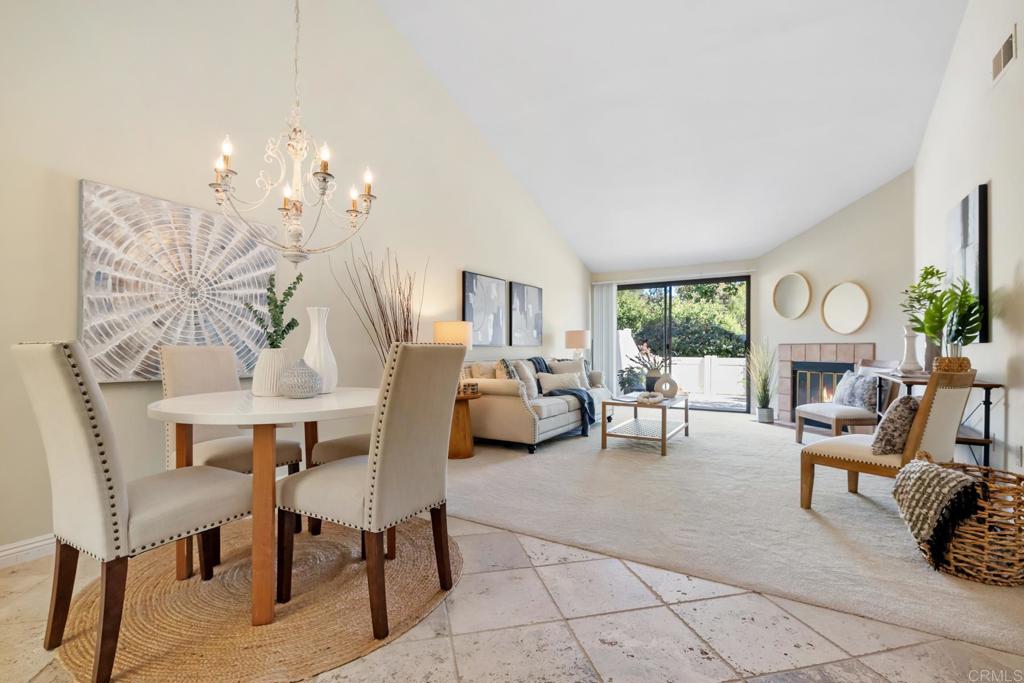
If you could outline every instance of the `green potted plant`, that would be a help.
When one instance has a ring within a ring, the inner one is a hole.
[[[301,272],[278,298],[275,275],[270,275],[266,292],[267,304],[267,315],[261,314],[249,301],[243,304],[265,335],[267,347],[261,350],[254,369],[251,390],[254,396],[280,396],[279,379],[287,364],[287,351],[281,347],[284,340],[299,324],[295,317],[285,322],[284,315],[286,306],[293,296],[303,277]]]
[[[932,370],[950,372],[965,372],[971,368],[970,359],[962,355],[963,347],[976,341],[980,333],[984,312],[980,302],[967,281],[961,278],[935,297],[921,315],[915,315],[912,319],[915,331],[922,333],[940,348],[942,355],[935,359]]]
[[[646,391],[650,392],[654,391],[659,378],[662,376],[665,365],[665,359],[655,354],[650,348],[647,342],[643,342],[638,349],[638,354],[633,357],[627,357],[628,360],[646,371],[645,378],[645,385]]]
[[[773,423],[774,417],[771,403],[775,390],[775,379],[776,356],[775,351],[769,347],[767,343],[759,343],[751,346],[747,355],[747,373],[751,383],[751,387],[757,406],[757,420],[761,423]]]
[[[905,348],[903,360],[898,370],[903,373],[919,372],[923,369],[917,358],[917,340],[918,332],[915,327],[914,319],[923,316],[925,311],[942,291],[942,286],[946,273],[931,265],[926,265],[920,271],[918,281],[903,291],[900,306],[907,319],[904,329]],[[939,347],[926,337],[925,362],[924,367],[930,367],[935,357],[939,356]]]

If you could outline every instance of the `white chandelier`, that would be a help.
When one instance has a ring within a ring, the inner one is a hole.
[[[239,222],[253,239],[280,252],[284,258],[296,264],[306,261],[311,254],[325,253],[341,246],[357,234],[368,217],[375,197],[372,193],[372,175],[368,167],[364,175],[362,192],[358,192],[354,184],[351,188],[349,208],[342,212],[335,208],[331,200],[337,188],[333,175],[329,172],[330,150],[326,143],[318,146],[301,125],[299,89],[299,47],[300,21],[299,0],[295,0],[294,106],[287,121],[288,131],[269,139],[264,150],[264,162],[271,166],[270,175],[261,169],[256,180],[258,196],[250,202],[238,197],[233,182],[237,172],[230,167],[233,146],[229,136],[225,136],[220,156],[216,159],[214,181],[208,185],[214,191],[216,202],[230,222]],[[284,242],[279,241],[265,229],[253,225],[244,215],[263,206],[275,188],[282,185],[283,202],[280,208]],[[342,231],[342,237],[326,245],[311,247],[310,243],[322,220]],[[308,236],[303,226],[304,214],[313,214],[313,221]],[[284,183],[289,165],[282,151],[282,142],[291,161],[291,180]],[[315,156],[305,170],[302,165],[312,148]],[[313,199],[307,204],[306,188],[311,191]]]

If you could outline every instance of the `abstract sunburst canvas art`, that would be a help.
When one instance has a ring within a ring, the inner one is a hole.
[[[163,345],[226,345],[234,348],[240,376],[249,376],[266,339],[244,308],[245,301],[265,310],[265,290],[269,276],[275,271],[274,253],[228,223],[222,215],[91,181],[81,181],[81,340],[101,381],[140,381],[160,379],[159,347]]]

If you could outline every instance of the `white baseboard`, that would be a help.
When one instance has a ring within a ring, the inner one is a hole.
[[[54,554],[54,537],[52,533],[44,535],[0,546],[0,567],[7,566],[24,562]]]

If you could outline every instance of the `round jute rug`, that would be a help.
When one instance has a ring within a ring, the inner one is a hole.
[[[432,610],[446,595],[439,587],[430,522],[415,517],[397,527],[397,558],[386,562],[386,590],[390,632],[389,639],[378,641],[372,635],[365,564],[360,558],[359,532],[324,522],[322,535],[311,537],[305,529],[295,539],[292,599],[287,605],[277,604],[273,624],[251,627],[250,521],[245,520],[225,526],[222,532],[222,561],[210,581],[202,582],[197,574],[187,581],[174,580],[174,544],[169,544],[130,560],[123,618],[113,680],[149,682],[218,680],[223,682],[300,681],[364,655],[406,632]],[[93,582],[74,598],[58,660],[79,680],[90,680],[98,612],[99,582]],[[459,581],[463,563],[457,544],[449,538],[453,580]]]

